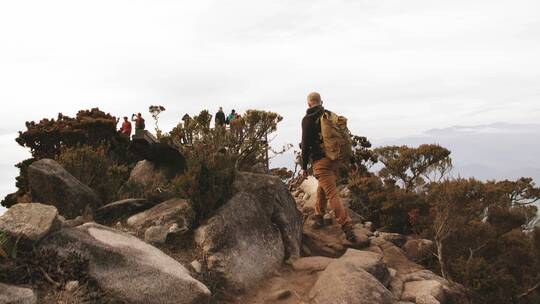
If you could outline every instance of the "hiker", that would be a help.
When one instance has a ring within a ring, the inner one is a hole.
[[[217,113],[215,115],[215,126],[218,127],[224,127],[226,123],[226,118],[222,107],[219,107],[219,109]]]
[[[311,163],[313,173],[318,181],[317,198],[315,209],[313,228],[321,228],[325,225],[324,216],[328,203],[330,204],[330,208],[334,211],[337,222],[341,225],[347,239],[352,242],[356,241],[352,226],[352,220],[342,203],[336,186],[337,174],[337,170],[342,163],[350,163],[352,146],[346,124],[346,119],[324,109],[322,105],[322,101],[319,93],[314,92],[309,94],[307,98],[308,108],[307,112],[302,121],[302,141],[301,145],[302,153],[302,169],[299,175],[306,179],[308,172],[308,163]],[[333,128],[336,126],[340,128]]]
[[[241,115],[237,114],[236,114],[232,120],[230,122],[230,129],[235,136],[239,137],[243,135],[243,131],[245,126],[245,120]]]
[[[231,124],[237,117],[236,111],[235,112],[234,108],[228,116],[227,115],[226,124],[232,125]]]
[[[193,119],[191,118],[189,114],[186,113],[182,118],[182,120],[184,123],[184,139],[186,144],[191,144],[192,142],[193,137],[192,130],[192,123]]]
[[[127,115],[126,117],[125,115],[124,120],[120,129],[120,132],[125,135],[129,137],[131,136],[132,126],[130,120],[129,122]]]
[[[136,114],[138,115],[132,114],[132,116],[131,121],[135,122],[135,131],[137,134],[137,131],[144,130],[145,128],[145,121],[141,113]]]

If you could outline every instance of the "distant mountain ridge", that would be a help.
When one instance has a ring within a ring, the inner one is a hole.
[[[504,134],[513,133],[540,133],[540,124],[515,124],[500,122],[495,123],[482,125],[464,126],[454,126],[446,128],[436,128],[428,130],[424,134],[436,136],[450,136],[455,135],[458,133],[482,133],[486,134],[493,133],[506,133]]]
[[[453,176],[474,177],[484,180],[491,179],[515,179],[523,176],[535,178],[536,183],[540,182],[540,131],[540,124],[515,124],[499,122],[491,124],[468,126],[454,126],[447,128],[429,130],[420,135],[407,137],[390,139],[375,143],[376,146],[391,145],[405,145],[416,146],[426,143],[437,143],[451,150],[455,168],[453,172]]]

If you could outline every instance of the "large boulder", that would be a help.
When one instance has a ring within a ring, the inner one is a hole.
[[[88,259],[89,263],[89,276],[96,281],[97,285],[112,298],[119,301],[130,303],[154,303],[158,304],[173,303],[208,303],[211,293],[205,285],[191,277],[188,271],[179,263],[156,248],[144,242],[133,236],[93,223],[88,223],[74,228],[66,228],[50,235],[41,241],[41,248],[53,250],[60,256],[66,256],[71,252],[75,252]]]
[[[165,243],[169,234],[182,234],[192,229],[195,223],[196,215],[191,203],[187,200],[183,199],[170,199],[147,210],[132,216],[127,219],[127,225],[139,231],[144,231],[145,235],[145,240],[152,243]]]
[[[336,223],[317,229],[313,228],[313,220],[311,218],[305,221],[303,229],[303,244],[308,248],[312,255],[317,255],[335,258],[342,256],[348,248],[352,248],[361,249],[369,246],[370,243],[369,236],[371,232],[357,225],[354,226],[353,231],[356,237],[356,241],[353,243],[347,240],[341,226]]]
[[[31,164],[28,169],[28,178],[31,195],[34,200],[41,203],[55,206],[58,210],[60,214],[68,218],[73,218],[84,213],[87,210],[94,211],[102,205],[102,201],[93,190],[78,180],[68,172],[58,163],[51,159],[41,159]]]
[[[303,244],[308,248],[312,255],[329,257],[332,258],[338,258],[344,254],[348,247],[353,245],[345,237],[340,225],[336,224],[330,225],[320,229],[316,229],[312,227],[312,219],[308,219],[304,224],[303,231]]]
[[[441,283],[435,280],[424,280],[422,281],[413,281],[405,283],[401,299],[405,301],[417,302],[420,298],[424,299],[432,297],[436,299],[439,302],[443,302],[445,297],[445,293],[443,287]]]
[[[316,178],[313,176],[309,176],[306,180],[305,179],[299,187],[300,190],[304,193],[302,198],[304,202],[304,207],[314,208],[316,203],[317,195],[318,182]]]
[[[396,246],[401,247],[404,245],[407,240],[405,236],[401,234],[397,233],[377,232],[376,231],[375,235],[387,241],[392,243]]]
[[[371,253],[366,254],[358,252],[353,252],[330,263],[320,275],[317,281],[308,295],[314,303],[323,304],[341,303],[346,304],[391,304],[396,303],[395,299],[388,289],[376,278],[366,270],[377,268],[376,264],[383,265],[380,260],[380,257],[371,256]],[[362,259],[367,257],[367,262]]]
[[[292,262],[292,266],[294,270],[301,271],[322,271],[326,269],[326,267],[335,259],[321,256],[313,256],[311,257],[305,257],[297,259]]]
[[[29,203],[25,204],[16,204],[6,211],[7,212],[0,217],[0,231],[2,231],[16,237],[21,237],[29,240],[36,241],[40,239],[50,232],[60,228],[61,224],[57,209],[53,206],[36,203]]]
[[[406,255],[401,248],[399,248],[392,243],[378,237],[371,240],[372,247],[376,247],[383,254],[383,260],[387,266],[394,270],[394,274],[390,283],[389,288],[397,298],[402,298],[406,285],[410,282],[437,281],[441,285],[444,292],[444,298],[453,303],[458,303],[462,301],[466,298],[466,293],[464,287],[456,283],[453,283],[439,276],[408,259]],[[419,294],[417,301],[426,303],[433,302],[433,294]],[[409,286],[409,290],[416,285],[420,283],[415,283]],[[407,294],[407,299],[412,299]]]
[[[368,251],[363,251],[352,249],[348,249],[346,253],[340,258],[340,262],[348,265],[352,268],[361,268],[366,271],[372,275],[384,285],[388,285],[390,278],[390,274],[386,265],[383,260],[383,255]]]
[[[410,239],[404,244],[402,248],[408,258],[416,262],[419,262],[431,258],[434,251],[434,245],[433,241],[425,239]]]
[[[176,223],[182,227],[191,228],[194,223],[196,214],[189,200],[174,198],[176,199],[171,199],[156,205],[153,207],[147,210],[129,217],[126,222],[130,227],[137,228],[146,227],[157,224],[162,225],[166,223]]]
[[[37,303],[37,298],[35,294],[31,289],[18,287],[4,284],[0,283],[0,304],[33,304]]]
[[[285,184],[277,177],[243,172],[237,174],[233,186],[235,195],[221,207],[215,213],[209,220],[195,231],[195,240],[201,249],[207,269],[218,276],[228,288],[238,290],[250,287],[278,269],[286,258],[299,256],[302,236],[302,216],[296,208],[295,202]]]
[[[156,164],[148,160],[143,160],[138,162],[131,172],[129,177],[128,182],[144,185],[164,183],[166,180],[166,175],[164,171]]]
[[[134,214],[148,209],[154,206],[155,204],[145,199],[139,198],[129,198],[110,203],[97,209],[95,215],[96,219],[106,222],[114,222],[119,219],[128,217]]]

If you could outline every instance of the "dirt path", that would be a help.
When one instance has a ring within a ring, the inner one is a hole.
[[[308,294],[318,278],[320,272],[316,271],[296,271],[291,266],[285,265],[273,276],[266,280],[258,286],[248,291],[234,302],[236,304],[264,304],[268,303],[291,304],[309,303],[309,299]]]

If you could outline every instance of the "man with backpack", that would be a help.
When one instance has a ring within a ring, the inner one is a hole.
[[[347,239],[354,243],[356,239],[353,231],[351,218],[342,203],[336,185],[338,168],[342,165],[347,165],[351,164],[352,145],[346,119],[324,109],[321,98],[319,93],[313,92],[307,96],[308,110],[302,121],[302,170],[300,174],[303,178],[307,177],[308,162],[311,163],[314,175],[318,181],[317,197],[313,228],[320,228],[324,226],[324,216],[328,202],[334,212],[337,221],[342,227]]]

